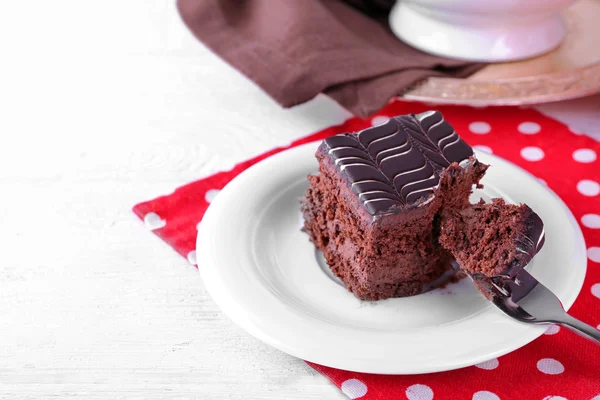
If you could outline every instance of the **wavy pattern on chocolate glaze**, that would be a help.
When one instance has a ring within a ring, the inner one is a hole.
[[[400,116],[389,119],[387,123],[355,133],[348,133],[325,139],[324,144],[330,158],[344,177],[367,211],[373,215],[401,207],[422,204],[419,200],[423,198],[432,199],[434,189],[438,186],[442,170],[454,162],[460,163],[473,155],[472,149],[459,137],[450,124],[445,121],[439,111],[429,111],[421,114]]]

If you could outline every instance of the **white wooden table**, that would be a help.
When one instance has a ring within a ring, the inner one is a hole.
[[[0,3],[0,48],[2,52],[0,79],[0,130],[3,140],[0,150],[0,241],[3,245],[0,272],[0,399],[54,398],[227,399],[345,399],[336,388],[301,361],[259,343],[227,319],[209,298],[196,270],[142,226],[129,207],[243,159],[347,118],[349,114],[323,96],[292,110],[282,110],[260,90],[196,42],[179,21],[172,0],[113,0],[100,2],[32,0]],[[545,106],[544,111],[560,117],[579,129],[600,138],[600,96],[569,104]]]

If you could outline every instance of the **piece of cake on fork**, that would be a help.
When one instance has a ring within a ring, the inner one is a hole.
[[[524,204],[519,205],[509,204],[498,198],[487,204],[482,200],[461,210],[454,210],[445,214],[441,222],[440,236],[439,240],[443,247],[452,253],[461,269],[467,272],[473,279],[478,288],[487,298],[491,298],[493,292],[490,288],[493,279],[513,279],[532,259],[541,249],[545,241],[544,225],[539,216],[528,206]]]

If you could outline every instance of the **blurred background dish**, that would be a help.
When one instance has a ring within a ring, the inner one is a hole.
[[[562,11],[572,4],[575,0],[549,0],[543,1],[521,0],[498,0],[491,2],[476,0],[400,0],[395,5],[390,15],[389,22],[394,33],[405,42],[423,51],[442,56],[473,61],[496,62],[514,61],[533,57],[547,52],[557,47],[565,36],[567,31]]]
[[[531,59],[515,62],[491,64],[465,79],[431,77],[403,95],[404,99],[442,103],[477,105],[511,105],[534,104],[564,100],[600,93],[600,47],[595,43],[600,35],[600,27],[597,21],[600,16],[600,0],[580,0],[564,12],[567,34],[561,45],[553,51]]]

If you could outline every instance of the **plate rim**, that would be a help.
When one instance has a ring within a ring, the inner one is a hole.
[[[546,326],[527,325],[526,338],[518,337],[514,340],[517,344],[491,351],[482,356],[471,356],[460,362],[449,362],[432,367],[406,370],[399,368],[392,370],[385,368],[379,368],[345,367],[334,361],[319,359],[315,357],[308,357],[300,350],[275,338],[272,333],[264,332],[251,318],[243,315],[244,309],[243,305],[236,304],[235,299],[227,296],[227,286],[219,282],[218,275],[213,273],[214,268],[209,266],[200,266],[199,271],[207,291],[225,315],[253,336],[265,343],[283,352],[307,361],[330,367],[352,371],[377,374],[400,374],[405,375],[438,372],[456,369],[474,365],[487,360],[507,354],[533,341],[545,332]],[[217,196],[206,212],[199,226],[196,246],[198,259],[203,261],[210,252],[209,240],[202,240],[203,237],[210,238],[210,231],[213,218],[218,218],[219,206],[227,196],[227,192],[234,191],[239,184],[250,177],[256,171],[265,167],[269,164],[293,155],[305,153],[312,155],[319,142],[311,142],[302,145],[286,149],[279,153],[265,159],[252,166],[234,178],[222,191],[226,196]],[[583,257],[583,267],[579,271],[573,287],[571,297],[564,303],[567,310],[572,306],[581,291],[587,270],[585,241],[580,227],[573,215],[564,202],[548,187],[540,183],[535,176],[511,162],[495,155],[485,153],[496,163],[505,163],[519,170],[533,179],[561,206],[573,230],[574,237],[574,261],[578,261],[575,257]]]
[[[413,87],[401,96],[405,100],[443,104],[487,106],[531,105],[575,99],[600,93],[600,61],[586,66],[566,71],[529,76],[510,78],[502,78],[487,80],[474,80],[438,77],[431,77]]]

